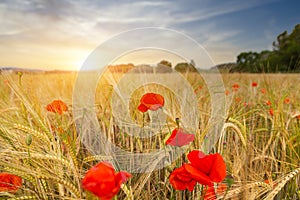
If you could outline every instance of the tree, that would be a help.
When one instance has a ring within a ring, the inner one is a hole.
[[[188,63],[179,63],[175,66],[175,70],[179,72],[198,72],[196,68],[192,64]]]
[[[166,60],[163,60],[159,62],[159,64],[164,65],[170,67],[172,67],[172,63]]]
[[[266,50],[259,53],[255,52],[244,52],[240,53],[237,57],[237,67],[232,71],[247,72],[260,72],[265,71],[264,69],[268,66],[267,72],[291,72],[300,71],[300,24],[297,24],[294,28],[291,34],[285,31],[279,34],[276,39],[273,43],[273,51],[268,51]]]
[[[273,44],[273,48],[275,51],[279,51],[285,49],[288,45],[289,41],[288,38],[289,37],[287,31],[284,31],[284,32],[278,35],[277,37],[277,41],[274,41]]]
[[[250,51],[251,52],[246,52],[240,53],[237,57],[237,70],[241,72],[256,72],[259,65],[260,55],[259,53]]]

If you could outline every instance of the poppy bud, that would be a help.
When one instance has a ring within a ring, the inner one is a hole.
[[[20,78],[23,76],[23,72],[20,71],[17,73]]]
[[[31,145],[32,141],[32,135],[30,134],[29,133],[26,137],[26,143],[29,147]]]
[[[176,118],[175,121],[177,125],[178,126],[179,126],[180,120],[179,118]]]

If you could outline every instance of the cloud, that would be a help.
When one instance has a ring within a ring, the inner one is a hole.
[[[171,28],[187,34],[207,47],[213,46],[215,52],[217,47],[226,45],[230,48],[234,46],[232,42],[234,37],[238,36],[242,30],[221,27],[217,19],[228,14],[252,8],[272,1],[268,0],[263,2],[256,0],[249,1],[231,0],[225,2],[221,0],[212,1],[206,0],[178,1],[132,1],[126,0],[110,1],[84,0],[80,1],[62,0],[4,0],[0,2],[0,39],[2,51],[12,54],[20,55],[23,52],[30,52],[30,54],[39,56],[42,51],[54,57],[56,53],[76,49],[87,52],[92,50],[97,46],[114,35],[126,30],[143,27],[162,27]],[[71,59],[68,55],[66,59]]]

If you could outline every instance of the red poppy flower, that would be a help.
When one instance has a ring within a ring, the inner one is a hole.
[[[240,103],[242,99],[240,97],[236,97],[235,100],[238,104],[239,101]]]
[[[215,186],[213,185],[206,186],[203,191],[203,199],[206,200],[216,200],[219,195],[221,195],[225,194],[225,193],[227,189],[227,184],[221,183],[219,183],[219,184]]]
[[[294,112],[291,117],[293,118],[300,119],[300,113],[296,112],[298,113]]]
[[[224,161],[220,154],[214,154],[206,155],[200,151],[194,150],[188,154],[188,158],[191,163],[189,164],[184,164],[179,168],[174,170],[171,174],[169,180],[174,189],[181,190],[188,189],[192,191],[195,185],[195,181],[203,185],[211,185],[215,182],[219,182],[223,181],[226,175],[226,166]]]
[[[271,182],[267,179],[263,181],[265,182],[263,183],[269,184]]]
[[[195,90],[194,92],[197,93],[201,90],[202,90],[202,88],[204,87],[200,86],[196,89]]]
[[[230,91],[228,90],[227,91],[226,89],[225,94],[227,97],[230,93]]]
[[[273,116],[274,115],[274,111],[271,107],[269,110],[270,115]]]
[[[257,87],[258,83],[256,82],[252,82],[252,87]]]
[[[89,191],[100,198],[102,200],[109,200],[113,198],[119,191],[122,184],[127,181],[128,178],[131,177],[131,174],[124,172],[115,173],[115,171],[113,167],[110,163],[105,162],[101,162],[96,165],[89,170],[88,171],[82,181],[82,184],[84,189]]]
[[[233,84],[232,87],[233,91],[237,91],[238,90],[240,86],[237,84]]]
[[[185,131],[181,128],[177,128],[173,130],[171,135],[167,141],[166,142],[167,145],[175,146],[179,146],[180,147],[188,144],[194,140],[195,135],[193,134],[185,133]]]
[[[267,102],[266,100],[266,105],[271,106],[272,104],[270,100],[268,100]]]
[[[196,185],[196,180],[195,180],[191,177],[189,172],[187,172],[184,166],[184,165],[179,168],[175,169],[171,174],[169,178],[169,180],[174,189],[179,190],[183,190],[187,189],[190,191],[192,191],[193,190],[195,185]]]
[[[12,174],[6,173],[0,173],[0,192],[9,192],[13,193],[17,192],[17,191],[22,185],[22,178],[21,178],[18,176]]]
[[[47,111],[60,114],[61,116],[62,114],[62,113],[68,110],[68,107],[67,106],[63,101],[59,100],[54,100],[54,101],[46,106]]]
[[[164,97],[162,95],[153,93],[147,93],[143,95],[140,101],[140,105],[138,106],[138,110],[142,112],[145,112],[149,110],[155,111],[164,106]]]
[[[292,112],[291,115],[292,118],[300,119],[300,113],[298,112]]]
[[[261,93],[265,94],[267,91],[265,88],[262,88],[261,91]]]
[[[290,104],[291,100],[289,98],[285,98],[284,101],[285,104]]]

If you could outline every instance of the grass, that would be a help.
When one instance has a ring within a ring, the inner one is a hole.
[[[54,74],[26,74],[0,74],[0,171],[6,171],[20,176],[24,180],[22,188],[15,194],[7,193],[0,193],[0,199],[97,199],[81,188],[81,180],[88,169],[100,161],[107,160],[113,163],[117,169],[121,167],[112,152],[99,152],[95,155],[90,152],[87,146],[83,144],[78,133],[85,134],[93,134],[90,129],[81,130],[77,125],[73,110],[77,108],[73,103],[73,93],[76,77],[76,73]],[[227,166],[227,174],[233,177],[234,182],[228,191],[218,194],[218,199],[285,199],[300,199],[300,157],[300,120],[296,117],[300,110],[300,95],[298,91],[300,86],[300,80],[296,74],[222,74],[225,89],[231,92],[225,96],[228,109],[224,121],[224,125],[220,131],[220,137],[213,148],[213,152],[218,152],[223,156]],[[211,103],[209,91],[201,77],[195,74],[188,74],[184,75],[192,86],[196,96],[196,102],[193,106],[187,99],[188,93],[178,97],[175,91],[157,83],[129,87],[122,88],[129,93],[127,99],[129,103],[128,118],[122,118],[126,124],[127,129],[118,126],[113,110],[117,100],[121,100],[113,91],[114,84],[119,83],[123,75],[115,73],[105,75],[103,79],[99,80],[94,97],[95,103],[93,110],[96,114],[101,131],[114,145],[131,153],[144,153],[165,147],[164,141],[170,134],[170,130],[176,127],[175,118],[179,117],[187,128],[196,133],[196,139],[185,151],[200,149],[213,125],[209,120],[211,113]],[[136,173],[122,188],[116,199],[201,199],[202,186],[198,184],[193,192],[185,191],[175,191],[167,180],[172,171],[186,161],[186,156],[182,155],[167,167],[147,173]],[[167,118],[159,118],[156,113],[150,112],[145,115],[135,110],[143,93],[151,91],[162,94],[165,98],[166,104],[164,108]],[[47,112],[45,106],[55,99],[60,99],[68,104],[69,111],[62,115]],[[144,126],[150,125],[154,119],[159,119],[153,136],[149,138],[133,137],[131,133]],[[173,83],[175,88],[184,88],[180,81],[177,85],[174,77],[163,74],[164,79]],[[198,118],[198,126],[191,128],[189,121]],[[158,168],[159,161],[149,164],[149,170]],[[237,92],[233,92],[231,86],[236,83],[241,86]],[[258,83],[257,87],[250,86],[253,81]],[[290,99],[289,104],[285,103],[286,98]],[[271,102],[272,106],[266,105],[267,101]],[[262,88],[266,89],[266,93],[261,92]],[[33,139],[29,145],[28,139]],[[270,113],[272,107],[274,114]],[[182,110],[182,105],[187,110]]]

